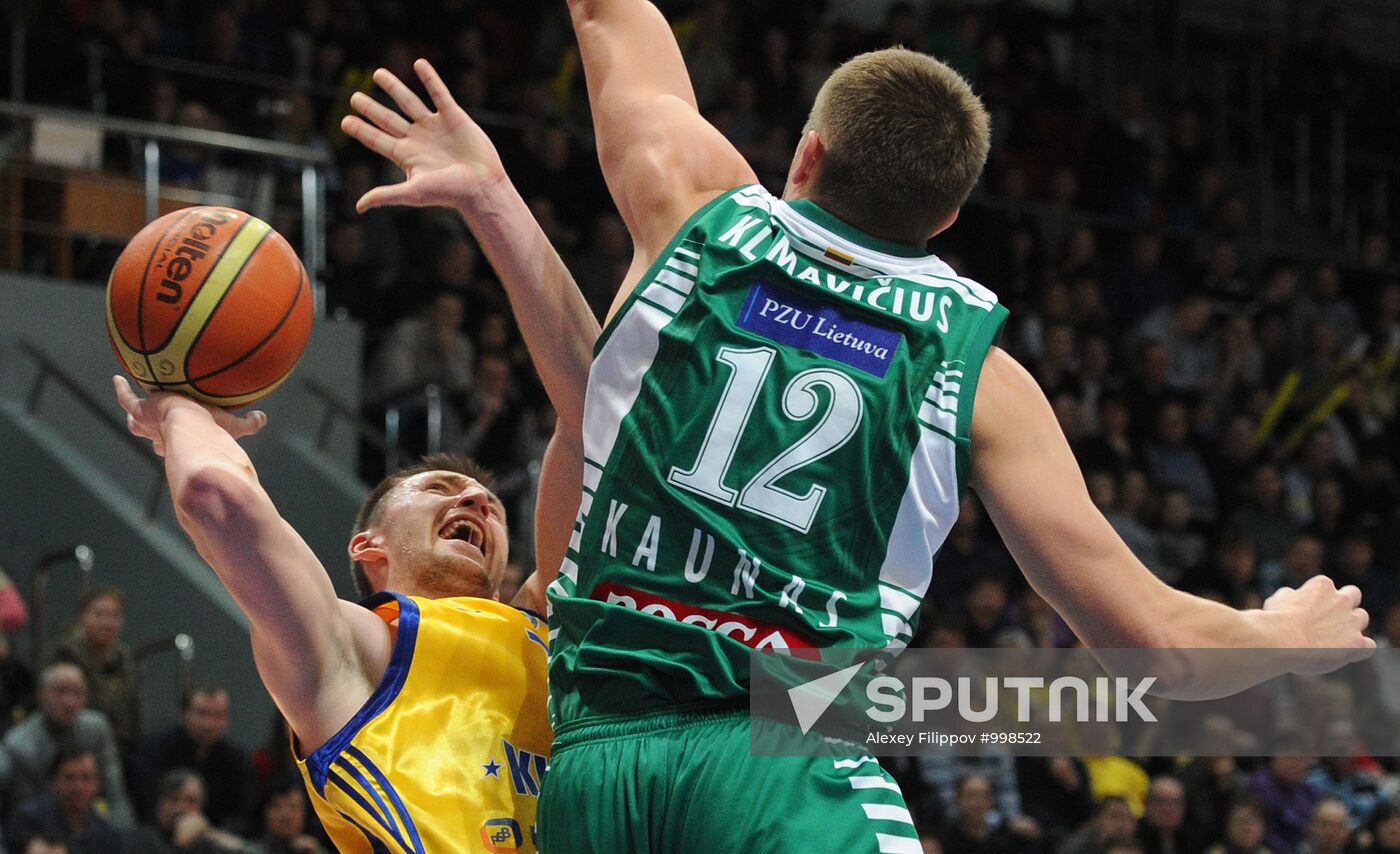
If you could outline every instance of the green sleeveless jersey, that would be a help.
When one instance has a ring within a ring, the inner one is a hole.
[[[785,202],[755,185],[722,194],[691,217],[605,329],[596,350],[584,407],[584,492],[568,555],[551,588],[550,707],[557,729],[597,716],[681,708],[747,696],[749,652],[836,646],[898,649],[909,643],[935,558],[955,519],[969,470],[969,431],[978,372],[1007,315],[994,294],[923,251],[862,234],[809,201]]]

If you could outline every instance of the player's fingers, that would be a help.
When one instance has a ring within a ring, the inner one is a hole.
[[[409,119],[417,121],[432,114],[412,90],[387,69],[379,68],[373,74],[374,81],[390,96]]]
[[[115,374],[112,379],[116,396],[119,404],[131,419],[140,412],[140,400],[135,394],[126,378]]]
[[[412,126],[399,114],[362,92],[356,92],[351,95],[350,106],[360,113],[380,130],[397,138],[401,138],[406,135]]]
[[[457,106],[455,100],[446,85],[428,60],[421,58],[414,63],[414,68],[425,87],[437,111],[444,112]]]
[[[259,409],[241,416],[234,416],[228,412],[228,421],[225,425],[225,429],[235,438],[241,438],[253,435],[260,431],[267,424],[267,414]]]
[[[367,148],[392,160],[397,139],[371,125],[363,119],[357,116],[347,115],[341,120],[341,129],[346,135],[355,139]]]
[[[1337,591],[1344,602],[1354,608],[1358,606],[1362,598],[1362,591],[1355,585],[1346,585]]]
[[[398,184],[376,187],[366,192],[358,201],[356,205],[357,212],[362,213],[375,208],[396,205],[416,205],[416,199],[405,181]]]

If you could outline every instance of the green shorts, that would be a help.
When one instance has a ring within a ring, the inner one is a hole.
[[[750,751],[750,722],[746,708],[696,713],[668,713],[588,723],[557,734],[538,806],[542,854],[601,852],[621,854],[671,854],[727,852],[878,852],[922,854],[917,832],[897,784],[872,756],[753,756]]]

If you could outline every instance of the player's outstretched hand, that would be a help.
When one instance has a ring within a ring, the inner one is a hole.
[[[396,103],[402,115],[361,92],[353,93],[350,104],[360,115],[348,115],[341,122],[342,131],[399,166],[406,174],[405,182],[371,189],[356,203],[359,212],[386,205],[431,206],[458,206],[468,201],[473,191],[506,178],[498,153],[488,137],[457,103],[428,60],[418,59],[413,66],[437,110],[433,113],[410,88],[389,71],[379,67],[372,78]]]
[[[127,415],[127,426],[132,435],[150,440],[157,455],[165,456],[164,425],[170,414],[178,410],[201,411],[208,414],[212,421],[235,439],[255,434],[267,424],[267,415],[259,409],[240,416],[227,410],[201,403],[182,395],[170,392],[155,392],[144,398],[139,397],[124,376],[116,375],[112,381],[118,402]]]
[[[1369,615],[1361,606],[1361,591],[1354,584],[1337,588],[1330,578],[1318,574],[1296,588],[1281,588],[1263,603],[1263,610],[1287,614],[1297,630],[1297,645],[1299,649],[1317,650],[1319,658],[1314,662],[1304,662],[1294,672],[1326,672],[1347,661],[1366,657],[1376,646],[1375,641],[1363,634],[1369,622]]]

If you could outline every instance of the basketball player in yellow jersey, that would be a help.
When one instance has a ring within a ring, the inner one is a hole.
[[[535,572],[510,605],[496,601],[508,545],[505,513],[481,471],[461,458],[437,457],[385,479],[365,501],[348,548],[359,580],[380,593],[360,605],[337,599],[325,570],[299,535],[281,518],[236,439],[257,432],[267,421],[258,411],[241,417],[168,392],[139,399],[121,377],[113,381],[132,433],[150,439],[164,461],[178,519],[250,620],[254,657],[261,677],[292,728],[316,809],[342,852],[535,852],[535,807],[550,741],[545,702],[546,636],[540,617],[519,608],[541,611],[553,572]],[[418,72],[440,110],[432,113],[399,81],[382,69],[375,78],[413,120],[413,127],[360,94],[351,102],[380,128],[347,119],[352,134],[406,169],[405,183],[371,191],[360,205],[446,203],[461,211],[504,284],[559,420],[542,468],[536,524],[538,567],[559,567],[578,506],[582,472],[579,416],[597,323],[556,254],[501,169],[492,144],[451,100],[433,69],[420,61]],[[445,124],[455,142],[450,156],[435,160],[431,142]]]

